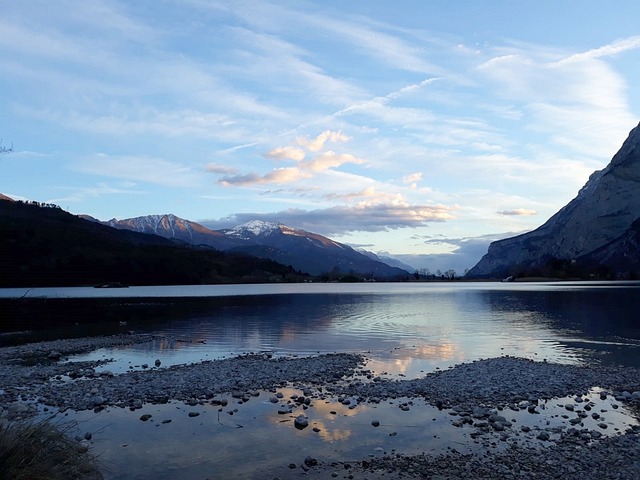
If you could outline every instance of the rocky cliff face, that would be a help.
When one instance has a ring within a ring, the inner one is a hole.
[[[486,255],[468,273],[468,277],[492,277],[497,278],[532,271],[543,267],[553,260],[569,261],[575,264],[579,260],[592,269],[597,262],[618,272],[623,272],[632,258],[637,263],[639,251],[628,250],[631,244],[626,237],[633,238],[633,224],[640,216],[640,124],[631,131],[621,148],[605,169],[594,172],[575,198],[536,230],[525,234],[491,243]],[[607,245],[607,255],[595,252]],[[625,252],[618,251],[624,245]]]

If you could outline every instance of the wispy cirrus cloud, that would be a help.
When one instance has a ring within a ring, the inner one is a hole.
[[[351,201],[363,198],[369,198],[374,197],[379,198],[379,192],[373,187],[368,187],[364,189],[357,192],[336,193],[338,192],[327,193],[323,195],[323,198],[330,200],[336,200]]]
[[[420,38],[419,43],[411,42],[393,33],[394,28],[381,22],[371,22],[365,17],[353,15],[343,15],[339,17],[333,12],[317,10],[311,13],[302,9],[293,9],[266,2],[262,4],[256,4],[251,9],[240,6],[229,6],[228,10],[254,28],[281,35],[290,30],[308,32],[314,32],[320,38],[330,38],[347,45],[351,51],[356,51],[361,55],[382,63],[387,67],[413,72],[442,72],[443,68],[429,61],[425,56],[425,38]],[[441,43],[435,47],[443,48]],[[214,6],[208,8],[219,8]]]
[[[61,204],[72,203],[79,203],[85,201],[89,198],[97,198],[105,196],[120,195],[141,195],[146,193],[136,188],[134,183],[126,182],[122,182],[115,186],[105,182],[100,182],[93,186],[74,189],[69,187],[63,189],[71,191],[65,195],[46,200],[47,203]]]
[[[640,35],[617,40],[603,46],[583,52],[571,55],[560,60],[556,63],[561,64],[582,61],[588,59],[592,59],[610,56],[636,49],[640,49]]]
[[[172,187],[193,187],[201,184],[201,177],[191,166],[158,158],[142,156],[116,156],[104,154],[98,154],[83,160],[74,166],[75,170],[91,174],[123,179],[132,181],[148,183]]]
[[[640,48],[640,37],[636,36],[616,41],[598,48],[578,53],[571,53],[529,45],[514,47],[478,65],[475,71],[479,74],[478,80],[486,82],[495,97],[495,104],[501,99],[516,103],[523,114],[520,119],[533,131],[546,134],[556,147],[568,149],[578,155],[600,162],[616,151],[615,132],[623,131],[636,121],[630,111],[626,92],[629,87],[621,74],[604,61],[605,57],[622,53]]]

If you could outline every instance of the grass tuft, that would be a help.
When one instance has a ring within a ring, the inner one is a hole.
[[[36,421],[19,419],[15,420],[8,420],[5,415],[0,415],[0,479],[27,480],[99,480],[103,478],[98,469],[96,460],[93,455],[82,448],[80,443],[71,438],[68,433],[75,424],[71,423],[61,428],[53,423],[48,419]]]

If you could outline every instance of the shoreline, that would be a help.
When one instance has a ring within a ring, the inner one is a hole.
[[[107,408],[141,409],[145,405],[179,401],[189,405],[218,405],[224,408],[229,400],[241,404],[256,396],[271,395],[271,401],[292,414],[299,407],[312,408],[315,402],[353,401],[354,406],[396,401],[401,409],[419,409],[410,399],[418,399],[451,415],[451,428],[467,429],[471,438],[478,439],[477,452],[469,454],[458,453],[455,449],[444,455],[389,453],[382,457],[326,463],[320,458],[304,458],[294,471],[284,467],[278,478],[296,478],[303,473],[309,478],[345,477],[350,478],[519,478],[556,478],[557,474],[578,478],[640,478],[640,427],[638,423],[640,403],[640,370],[629,367],[563,365],[511,357],[492,358],[465,363],[411,380],[381,378],[367,368],[365,355],[331,354],[306,357],[272,358],[270,354],[255,354],[164,368],[153,365],[144,370],[118,374],[94,370],[109,361],[77,362],[59,362],[67,356],[100,348],[148,341],[152,336],[130,334],[43,342],[0,348],[0,406],[6,414],[18,417],[33,417],[44,404],[45,411],[92,410],[97,413]],[[510,421],[510,412],[522,412],[545,416],[547,402],[570,396],[562,426],[529,430]],[[629,409],[636,420],[627,430],[610,435],[600,401]],[[277,390],[294,386],[305,394],[289,400],[276,397]],[[582,420],[594,415],[603,417],[598,428],[585,428]],[[504,448],[485,448],[493,443]]]

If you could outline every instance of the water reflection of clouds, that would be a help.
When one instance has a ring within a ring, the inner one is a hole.
[[[421,344],[417,342],[409,346],[397,347],[384,356],[379,355],[369,359],[366,366],[377,374],[383,373],[394,376],[403,376],[413,378],[421,376],[426,372],[445,367],[464,361],[467,357],[462,342],[454,342],[445,340],[441,343],[430,342]]]
[[[239,299],[195,300],[175,305],[158,320],[157,316],[145,316],[137,309],[138,320],[130,320],[128,328],[163,334],[167,339],[128,348],[128,355],[139,355],[138,363],[153,361],[156,354],[166,363],[187,363],[229,355],[269,350],[278,355],[347,352],[367,353],[381,371],[414,376],[426,371],[480,358],[511,355],[579,364],[585,358],[600,360],[608,356],[626,365],[633,359],[624,357],[631,347],[599,343],[587,344],[582,342],[633,332],[630,307],[640,307],[637,292],[608,290],[603,293],[597,289],[569,290],[550,285],[531,288],[458,284],[445,287],[423,284],[406,289],[412,294],[399,294],[401,286],[393,285],[395,293],[256,296]]]
[[[278,425],[286,424],[292,426],[294,418],[301,414],[307,416],[309,421],[309,430],[316,427],[318,430],[317,435],[325,442],[330,443],[348,440],[353,435],[353,431],[349,426],[350,422],[340,422],[340,420],[353,417],[368,410],[368,406],[361,406],[351,409],[347,406],[335,401],[327,401],[319,399],[314,399],[310,408],[306,410],[299,406],[295,409],[283,419],[283,416],[278,414],[272,414],[267,417],[271,424]],[[284,388],[279,390],[284,396],[280,403],[287,403],[293,395],[301,395],[302,391],[292,388]],[[336,423],[344,423],[339,426]]]
[[[320,430],[318,434],[325,442],[332,443],[339,441],[345,441],[349,439],[352,435],[352,430],[348,429],[333,429],[322,421],[315,421],[314,424]]]

